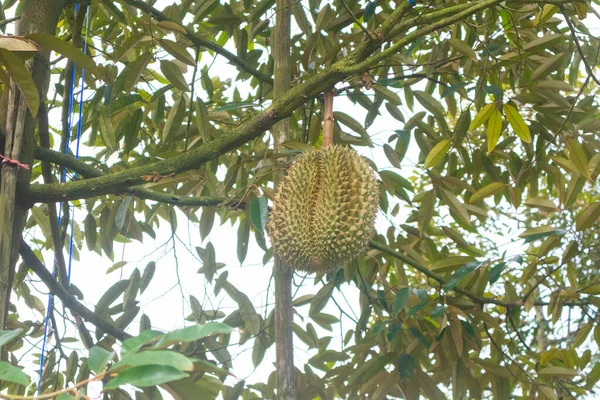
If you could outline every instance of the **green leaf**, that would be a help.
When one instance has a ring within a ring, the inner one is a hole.
[[[0,364],[0,382],[13,382],[24,386],[28,386],[30,382],[30,377],[26,374],[19,368],[14,366],[7,362],[2,361]]]
[[[36,117],[39,107],[40,99],[38,90],[30,74],[28,69],[18,56],[6,49],[0,48],[0,63],[6,67],[8,73],[19,89],[33,117]]]
[[[111,286],[101,297],[98,301],[95,308],[96,312],[108,309],[108,308],[127,288],[129,284],[129,280],[119,280]]]
[[[191,342],[210,336],[217,334],[227,334],[232,332],[232,328],[222,323],[212,322],[202,325],[199,324],[170,332],[164,335],[152,348],[157,349],[162,349],[181,342]]]
[[[107,390],[115,389],[122,385],[129,384],[139,387],[145,387],[159,385],[161,384],[186,378],[188,374],[180,371],[172,367],[159,365],[148,365],[128,369],[120,373],[114,378],[110,380],[104,385],[104,389]]]
[[[527,143],[531,143],[531,136],[529,128],[516,108],[510,104],[504,104],[504,110],[506,118],[509,123],[519,138],[523,141]]]
[[[197,97],[194,103],[195,113],[195,117],[198,128],[201,136],[205,142],[209,141],[211,138],[211,126],[209,121],[208,112],[205,104],[201,98]]]
[[[237,256],[241,266],[242,265],[246,257],[248,249],[249,242],[250,228],[250,223],[247,217],[240,222],[238,229],[237,236]]]
[[[426,158],[424,164],[424,168],[429,168],[439,163],[443,158],[447,154],[451,144],[451,140],[442,140],[435,145],[429,153]]]
[[[88,213],[84,221],[84,225],[86,244],[89,251],[93,251],[95,249],[97,240],[97,227],[95,217],[90,213]]]
[[[321,312],[321,311],[325,306],[331,297],[334,289],[335,288],[334,283],[336,282],[332,281],[325,285],[320,289],[312,299],[309,312],[309,315],[313,315]]]
[[[268,220],[268,202],[266,197],[262,196],[257,198],[252,199],[250,206],[250,218],[253,226],[261,235],[265,236],[265,227]]]
[[[400,157],[398,153],[389,145],[386,142],[383,147],[384,152],[387,158],[390,162],[395,168],[400,168]]]
[[[376,93],[376,94],[380,96],[384,99],[392,104],[397,106],[401,104],[401,102],[400,98],[397,93],[396,93],[383,85],[379,84],[375,84],[371,87]]]
[[[469,129],[469,125],[471,124],[471,114],[469,109],[467,107],[461,114],[456,123],[454,130],[454,137],[455,145],[459,145],[463,141],[467,134]]]
[[[18,329],[0,331],[0,348],[4,345],[11,342],[12,341],[18,337],[23,332],[23,328],[16,328]]]
[[[118,229],[120,230],[123,228],[129,206],[130,205],[133,198],[133,196],[128,196],[120,203],[116,213],[115,219],[115,223]]]
[[[138,82],[140,78],[142,73],[146,68],[152,57],[152,52],[146,52],[139,57],[133,61],[127,64],[117,79],[115,83],[115,87],[117,91],[121,90],[127,93],[131,92]]]
[[[95,346],[90,349],[87,363],[90,370],[98,374],[104,371],[106,366],[110,360],[114,359],[115,353],[98,346]]]
[[[539,50],[545,50],[549,48],[553,43],[563,40],[564,36],[558,33],[547,33],[543,36],[529,42],[523,47],[522,51],[526,51]]]
[[[501,262],[496,265],[490,269],[489,278],[488,276],[488,281],[491,285],[498,281],[507,264],[506,262]]]
[[[156,265],[154,261],[150,261],[146,266],[140,280],[140,293],[143,293],[148,286],[151,281],[154,274],[155,273]]]
[[[467,225],[470,225],[470,217],[464,205],[458,199],[453,193],[445,189],[440,189],[438,192],[440,196],[443,201],[449,208],[453,212],[455,217],[461,222]]]
[[[457,271],[452,274],[446,283],[446,290],[451,290],[455,288],[459,284],[462,279],[471,273],[482,264],[478,262],[471,262],[461,266]]]
[[[493,182],[489,184],[473,193],[469,199],[468,203],[475,203],[483,199],[499,193],[504,190],[507,186],[506,184],[499,182]]]
[[[163,130],[162,139],[165,143],[169,137],[173,136],[174,133],[181,128],[182,123],[185,116],[186,110],[185,100],[181,97],[179,97],[171,108],[169,112]]]
[[[196,247],[201,259],[203,266],[197,273],[204,273],[209,283],[212,282],[214,275],[219,267],[216,261],[216,257],[215,250],[213,244],[209,241],[205,249],[199,248],[201,247]]]
[[[502,130],[502,116],[499,110],[494,109],[491,114],[488,121],[487,130],[487,140],[488,154],[491,153],[496,146],[501,134]]]
[[[192,361],[182,354],[173,351],[163,350],[149,350],[133,354],[129,354],[128,356],[112,366],[109,370],[109,373],[115,373],[123,370],[127,368],[151,365],[159,365],[171,367],[181,371],[193,371],[193,365]]]
[[[392,315],[396,316],[397,314],[405,308],[409,301],[411,292],[409,287],[403,287],[398,290],[392,303]]]
[[[138,336],[127,339],[122,342],[120,355],[123,359],[136,352],[143,346],[156,341],[159,338],[163,336],[163,334],[159,332],[149,330],[141,331]]]
[[[34,33],[27,36],[27,38],[57,53],[62,55],[75,63],[77,67],[81,67],[93,74],[97,74],[97,67],[94,61],[89,56],[85,54],[79,49],[71,44],[56,37],[56,36],[43,33]]]
[[[557,70],[557,69],[562,62],[565,55],[565,53],[559,53],[547,58],[539,67],[535,69],[531,75],[530,80],[533,82],[543,78],[549,74]]]
[[[400,356],[398,364],[398,371],[401,379],[403,380],[408,379],[412,376],[414,368],[414,360],[411,355],[403,352]]]
[[[416,90],[418,91],[414,91],[414,95],[422,106],[434,115],[438,117],[443,118],[446,113],[444,106],[436,99],[427,92]]]
[[[361,123],[356,120],[350,116],[342,112],[336,111],[334,114],[334,120],[340,122],[344,125],[348,127],[353,131],[360,134],[361,138],[365,139],[368,145],[372,147],[372,143],[370,137],[368,133]]]
[[[184,92],[191,90],[189,86],[183,75],[183,74],[178,65],[171,61],[167,60],[160,60],[160,67],[161,71],[167,80],[172,84],[178,89]]]
[[[590,228],[597,222],[600,217],[600,202],[594,202],[586,207],[576,218],[576,227],[577,231],[582,231]]]
[[[387,170],[378,172],[386,188],[390,193],[394,194],[397,189],[405,189],[414,192],[414,188],[412,184],[405,178],[398,174],[392,171]]]
[[[577,139],[573,138],[569,138],[565,141],[569,150],[570,159],[577,169],[580,174],[584,177],[590,181],[592,180],[588,165],[589,165],[588,159],[585,152],[583,148]]]
[[[176,42],[166,39],[160,39],[159,42],[161,46],[170,54],[178,60],[193,67],[196,65],[196,61],[194,59],[189,53],[187,49],[180,44]]]

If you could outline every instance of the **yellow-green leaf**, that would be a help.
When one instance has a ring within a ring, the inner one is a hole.
[[[554,211],[558,208],[557,207],[554,202],[548,199],[542,198],[531,198],[524,202],[524,205],[531,208],[537,208],[543,211],[550,212]]]
[[[36,116],[39,106],[40,100],[38,90],[27,68],[20,58],[12,52],[6,49],[0,48],[0,61],[6,68],[8,73],[15,83],[24,97],[24,99],[32,115]]]
[[[576,376],[578,375],[576,371],[568,368],[561,367],[555,366],[550,366],[552,367],[547,367],[542,369],[538,371],[538,375],[542,375],[563,376]]]
[[[494,108],[488,121],[487,130],[487,138],[488,154],[491,153],[496,146],[502,131],[502,117],[501,112]]]
[[[589,228],[597,221],[600,216],[600,202],[595,202],[586,207],[576,218],[576,227],[577,231],[581,231]]]
[[[424,165],[425,168],[429,168],[435,165],[440,162],[447,153],[450,147],[451,141],[449,140],[442,140],[435,145],[426,157]]]
[[[493,182],[478,190],[469,198],[469,203],[474,203],[482,199],[486,198],[502,191],[507,185],[503,183],[499,182]]]
[[[469,131],[472,131],[476,129],[480,126],[484,124],[490,117],[495,108],[495,104],[493,103],[484,105],[472,121],[469,127]]]
[[[504,110],[506,118],[508,122],[511,126],[514,131],[521,140],[527,143],[531,143],[531,136],[529,128],[518,111],[513,105],[509,104],[504,104]]]
[[[584,177],[591,181],[591,177],[588,166],[588,160],[584,150],[580,143],[574,138],[569,138],[565,141],[569,150],[570,159],[577,169],[578,172]]]
[[[457,269],[461,266],[468,263],[476,261],[475,257],[469,256],[447,256],[431,264],[430,270],[438,272],[445,272],[452,271]]]
[[[550,158],[557,164],[566,170],[578,176],[580,175],[580,173],[574,163],[567,159],[563,157],[558,156],[554,156]]]
[[[547,79],[549,80],[544,80],[539,83],[538,83],[537,87],[540,88],[545,89],[549,89],[559,91],[571,92],[575,90],[569,83],[563,81],[555,80]]]
[[[454,39],[449,39],[448,41],[451,47],[452,47],[456,50],[463,55],[472,59],[475,60],[477,59],[476,55],[473,49],[468,44],[463,41],[459,39],[453,38]]]
[[[0,37],[0,47],[13,52],[17,53],[24,59],[28,58],[36,54],[39,50],[38,46],[33,42],[29,40],[23,38],[10,36]]]

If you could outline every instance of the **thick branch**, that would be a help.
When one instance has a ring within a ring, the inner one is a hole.
[[[139,198],[185,207],[211,206],[216,205],[223,204],[228,200],[222,197],[212,197],[208,196],[196,197],[181,196],[140,187],[131,187],[114,194],[126,194],[135,196]],[[87,164],[81,160],[69,155],[43,148],[37,148],[35,158],[45,162],[50,162],[67,168],[86,178],[92,178],[104,176],[106,175],[97,167]],[[42,203],[47,203],[47,199],[42,199]],[[227,203],[237,203],[232,201]]]
[[[120,329],[110,322],[104,320],[75,299],[52,275],[41,261],[37,257],[31,248],[22,240],[20,246],[19,252],[28,268],[30,268],[45,284],[51,293],[60,298],[64,305],[74,313],[89,322],[121,341],[124,341],[132,336]]]
[[[274,79],[264,74],[249,66],[244,60],[215,43],[205,39],[198,35],[190,29],[183,27],[186,31],[186,37],[198,47],[203,46],[226,58],[229,62],[241,70],[250,74],[262,82],[272,84]],[[164,14],[144,1],[138,0],[120,0],[125,3],[142,11],[150,15],[159,21],[169,21],[174,22]]]
[[[397,51],[406,44],[439,29],[459,21],[477,12],[501,2],[503,0],[487,0],[476,3],[468,9],[413,32],[404,37],[382,52],[374,56],[366,58],[380,47],[381,41],[368,41],[360,45],[353,53],[337,62],[323,72],[307,78],[305,82],[289,90],[264,111],[231,131],[200,147],[176,157],[89,180],[49,185],[31,185],[28,200],[35,202],[61,201],[88,198],[122,191],[129,187],[144,183],[143,176],[155,173],[162,175],[184,172],[199,167],[206,162],[240,146],[250,140],[259,136],[277,122],[285,118],[304,103],[347,77],[366,70]],[[399,21],[405,9],[399,6],[377,33],[377,37],[385,38]]]
[[[373,240],[369,242],[370,247],[381,251],[402,261],[442,285],[446,286],[446,280],[436,273],[407,256],[387,246]],[[483,297],[475,294],[465,289],[455,286],[454,291],[467,297],[476,303],[481,305],[486,304],[494,304],[508,308],[513,307],[518,307],[522,305],[522,301],[520,300],[509,302],[504,301],[493,298]]]

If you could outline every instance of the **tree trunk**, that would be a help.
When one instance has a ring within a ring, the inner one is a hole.
[[[276,259],[274,267],[275,285],[275,333],[276,355],[277,395],[278,400],[296,400],[296,393],[294,371],[293,346],[293,323],[292,286],[293,268]],[[290,25],[291,13],[290,0],[276,0],[276,14],[275,37],[273,54],[274,60],[274,83],[273,96],[274,100],[289,90],[291,78],[290,31]],[[273,131],[276,153],[280,152],[282,143],[289,138],[290,124],[289,119],[285,119],[273,126]],[[278,185],[281,178],[281,173],[277,173],[275,177],[275,185]]]
[[[28,209],[22,198],[28,190],[31,175],[29,170],[4,163],[1,168],[0,179],[0,242],[0,329],[5,329],[15,265],[18,257],[18,251]],[[5,87],[0,100],[0,150],[6,156],[17,160],[24,164],[32,165],[36,145],[34,135],[36,120],[28,110],[17,89],[11,92]],[[64,5],[64,0],[23,0],[22,11],[16,34],[22,36],[32,33],[39,32],[55,35],[57,23]],[[48,86],[49,70],[49,51],[44,50],[28,62],[32,76],[40,95],[40,101],[44,101]]]

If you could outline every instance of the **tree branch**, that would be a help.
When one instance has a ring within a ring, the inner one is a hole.
[[[432,279],[445,286],[447,281],[438,274],[409,257],[387,246],[373,240],[369,242],[370,247],[379,250],[404,262],[423,274]],[[486,304],[493,304],[505,307],[505,308],[518,307],[522,306],[522,300],[513,301],[509,302],[500,300],[493,298],[483,297],[475,294],[465,289],[455,286],[454,291],[467,297],[474,301],[476,303],[481,305]]]
[[[122,342],[132,336],[117,327],[112,323],[104,320],[75,299],[75,297],[64,288],[52,275],[47,269],[45,265],[40,261],[33,251],[25,241],[21,240],[19,252],[28,268],[30,268],[46,285],[51,293],[59,298],[65,306],[75,314],[86,320]]]
[[[186,32],[185,36],[198,47],[203,46],[226,58],[229,62],[241,70],[250,74],[255,77],[260,81],[264,83],[273,84],[273,79],[266,75],[249,66],[244,60],[215,43],[205,39],[198,35],[190,29],[183,27]],[[146,2],[139,0],[120,0],[123,2],[152,16],[159,21],[168,21],[177,23],[155,8],[150,5]]]
[[[141,187],[130,187],[114,194],[123,194],[132,195],[140,198],[183,207],[213,206],[226,203],[233,205],[238,203],[233,200],[229,201],[225,198],[216,196],[214,197],[208,196],[196,197],[180,196],[173,194],[157,191]],[[43,148],[37,148],[35,158],[44,162],[50,162],[67,168],[76,172],[80,175],[86,178],[93,178],[107,176],[98,168],[88,164],[70,155]],[[46,203],[50,202],[46,199],[41,199],[39,202]]]

